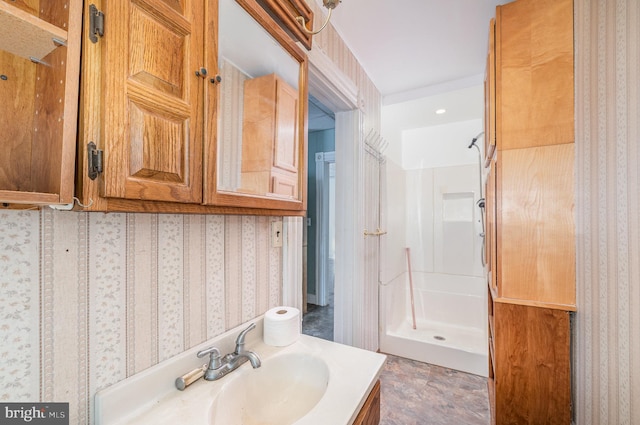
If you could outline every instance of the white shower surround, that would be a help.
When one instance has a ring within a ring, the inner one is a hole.
[[[483,239],[479,236],[482,231],[481,215],[477,203],[481,197],[478,175],[477,151],[466,147],[481,128],[481,122],[472,120],[460,124],[456,149],[468,160],[446,166],[419,167],[429,161],[419,159],[429,152],[415,148],[415,135],[419,134],[433,141],[430,155],[450,156],[454,151],[450,146],[442,150],[436,149],[438,136],[432,132],[418,131],[403,134],[404,148],[415,153],[411,163],[399,165],[390,160],[387,169],[387,195],[388,199],[387,222],[389,235],[385,242],[386,260],[380,292],[380,347],[383,352],[483,376],[488,374],[487,290],[485,273],[481,258]],[[412,330],[411,303],[409,293],[409,276],[405,247],[410,247],[417,328]],[[430,164],[444,164],[441,160],[430,158]],[[450,144],[452,139],[448,138],[441,143]],[[442,126],[451,131],[452,125]]]

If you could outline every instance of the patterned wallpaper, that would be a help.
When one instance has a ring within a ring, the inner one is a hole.
[[[625,425],[640,424],[640,78],[640,2],[636,0],[575,0],[576,56],[576,94],[577,270],[577,311],[575,334],[576,345],[573,365],[575,418],[578,425]]]
[[[269,217],[154,214],[115,214],[64,212],[45,209],[41,211],[0,211],[0,401],[53,401],[70,402],[70,424],[91,424],[92,399],[95,392],[198,344],[259,315],[281,303],[282,269],[282,248],[272,248],[270,242],[271,221],[283,219]]]

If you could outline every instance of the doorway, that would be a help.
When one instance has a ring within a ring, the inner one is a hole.
[[[305,306],[302,329],[303,333],[332,341],[334,337],[335,228],[335,117],[333,112],[310,94],[309,99],[308,170],[308,198],[304,245],[306,263],[303,268],[305,287],[303,291]]]

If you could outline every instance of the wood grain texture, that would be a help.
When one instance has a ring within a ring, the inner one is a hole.
[[[0,80],[0,98],[3,99],[0,116],[0,126],[2,130],[0,138],[0,189],[11,191],[31,191],[31,155],[33,131],[36,65],[30,61],[0,50],[0,61],[2,65],[2,73],[7,76],[7,80]]]
[[[484,142],[485,164],[488,164],[493,156],[496,146],[496,90],[495,35],[495,19],[491,19],[489,26],[488,49],[486,60],[484,87],[484,97],[485,101],[484,112]]]
[[[496,424],[550,424],[567,425],[571,423],[570,359],[570,338],[569,313],[564,311],[509,304],[495,303],[495,414]]]
[[[519,0],[498,7],[496,15],[496,59],[497,147],[502,150],[574,142],[573,13],[573,0]]]
[[[499,296],[519,300],[575,306],[575,241],[574,218],[574,179],[573,172],[574,144],[560,145],[502,151],[498,165],[498,214],[497,219]]]
[[[353,425],[378,425],[380,421],[380,381],[378,380],[368,396],[364,404],[353,423]]]
[[[57,44],[53,42],[53,38],[65,41],[67,40],[67,31],[60,28],[24,10],[4,1],[0,1],[0,50],[8,52],[26,59],[33,57],[38,59],[42,59],[57,48]]]
[[[313,12],[307,4],[302,0],[257,0],[291,36],[295,40],[300,41],[303,46],[309,50],[311,50],[313,38],[311,34],[302,30],[300,24],[296,21],[296,17],[301,16],[304,18],[307,30],[313,31]]]
[[[291,194],[293,199],[299,198],[297,191],[298,169],[298,111],[298,93],[274,73],[244,81],[244,90],[242,139],[242,190],[261,195],[270,193],[285,196]],[[281,181],[294,182],[287,184],[280,184]]]
[[[8,78],[0,82],[0,91],[3,99],[14,99],[4,104],[0,124],[3,129],[2,158],[0,162],[0,189],[8,191],[3,193],[2,200],[10,202],[42,204],[64,204],[72,202],[76,139],[81,29],[82,25],[82,1],[75,0],[67,3],[65,7],[52,7],[50,2],[42,2],[39,8],[37,4],[21,2],[16,4],[26,11],[40,11],[42,17],[66,29],[65,34],[67,45],[58,47],[43,58],[47,65],[38,64],[1,51],[3,73]],[[29,196],[18,192],[30,192]]]
[[[194,73],[204,65],[204,4],[191,0],[182,12],[162,1],[127,2],[109,2],[104,5],[108,19],[105,30],[102,70],[104,88],[102,101],[108,98],[109,108],[103,112],[102,130],[105,152],[104,195],[109,197],[201,203],[202,187],[203,80]]]
[[[498,261],[497,242],[497,221],[496,176],[496,161],[490,161],[489,170],[485,186],[485,219],[486,223],[485,234],[485,252],[486,266],[488,275],[489,283],[492,289],[497,290],[499,280],[498,277],[498,269],[497,265]]]

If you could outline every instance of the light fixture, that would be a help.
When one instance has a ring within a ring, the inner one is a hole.
[[[440,108],[442,109],[437,109],[435,112],[435,113],[441,115],[439,114],[443,114],[446,113],[446,109]]]
[[[303,31],[309,34],[313,35],[317,34],[325,28],[329,21],[331,17],[332,11],[342,0],[323,0],[324,7],[325,7],[329,10],[326,20],[319,30],[315,31],[310,31],[306,28],[305,21],[304,17],[300,16],[295,18],[300,25]]]

